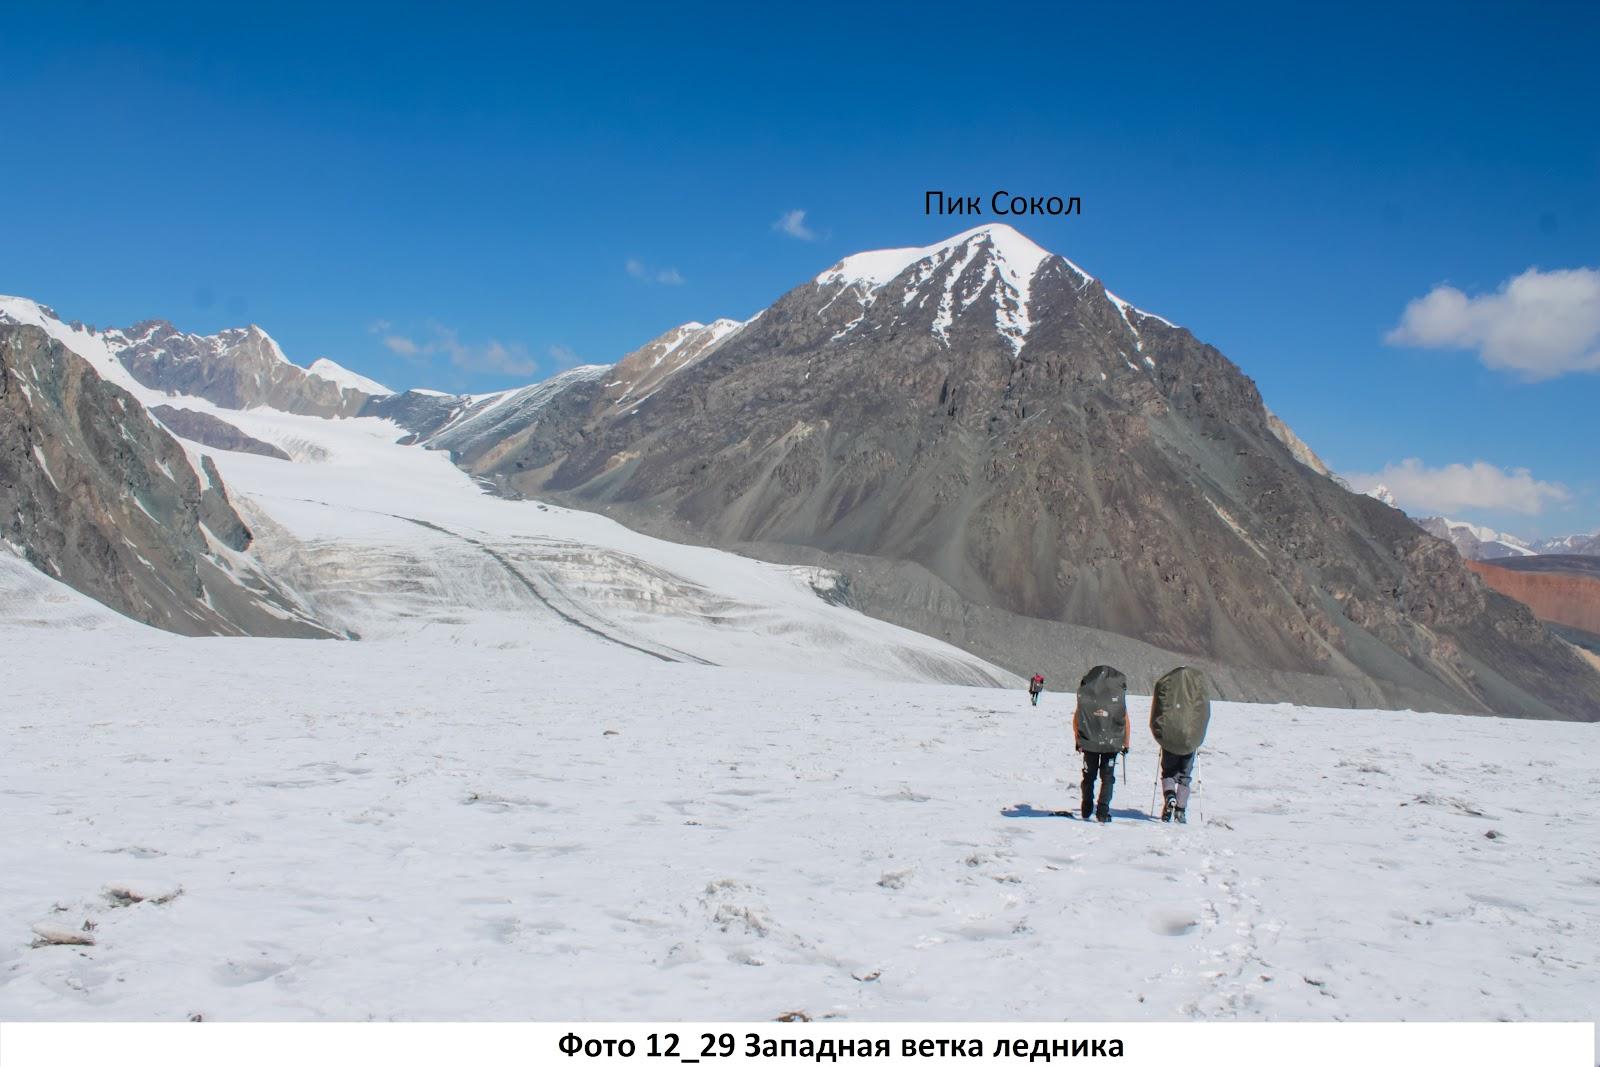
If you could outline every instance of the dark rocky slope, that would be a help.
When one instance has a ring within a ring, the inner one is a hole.
[[[132,618],[183,634],[249,634],[283,636],[330,636],[244,555],[252,536],[230,503],[215,466],[206,458],[198,475],[181,445],[123,389],[102,379],[90,364],[33,326],[0,323],[0,536],[17,547],[35,567]]]
[[[176,408],[169,405],[159,405],[149,410],[167,429],[183,438],[218,449],[266,456],[287,461],[291,457],[278,447],[250,436],[231,424],[206,412]]]

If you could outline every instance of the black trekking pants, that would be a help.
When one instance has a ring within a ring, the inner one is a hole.
[[[1084,763],[1081,787],[1081,812],[1086,818],[1092,810],[1096,815],[1109,815],[1115,778],[1116,752],[1106,753],[1083,752]],[[1100,782],[1099,798],[1096,806],[1096,777]]]
[[[1162,750],[1161,759],[1161,771],[1163,795],[1173,797],[1177,808],[1185,810],[1188,804],[1195,753],[1181,755]]]

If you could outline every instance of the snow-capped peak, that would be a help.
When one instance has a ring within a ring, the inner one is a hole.
[[[854,293],[863,309],[872,306],[880,290],[896,279],[909,274],[902,303],[906,306],[936,300],[933,332],[943,341],[957,314],[968,309],[994,278],[995,326],[1017,352],[1032,326],[1029,310],[1031,283],[1038,270],[1052,255],[1006,224],[986,224],[930,246],[873,251],[849,256],[814,279],[817,285]],[[983,275],[976,285],[964,286],[964,295],[957,294],[957,285],[977,260]],[[942,270],[942,285],[937,292],[926,287]]]
[[[1391,507],[1396,507],[1396,498],[1390,488],[1383,484],[1377,484],[1363,491],[1365,495],[1369,496]]]
[[[913,265],[930,258],[942,261],[970,243],[989,241],[995,258],[1004,265],[1003,272],[1016,283],[1030,280],[1040,264],[1051,254],[1007,224],[991,223],[964,232],[932,245],[921,247],[888,249],[859,253],[845,258],[815,278],[816,284],[860,284],[872,289],[881,288]]]
[[[1489,528],[1460,520],[1444,517],[1443,521],[1452,529],[1464,531],[1481,541],[1498,541],[1525,548],[1527,543],[1512,535],[1499,532]]]
[[[948,341],[948,328],[985,292],[990,292],[995,306],[995,326],[1016,352],[1020,350],[1033,324],[1030,303],[1032,283],[1048,260],[1060,265],[1076,279],[1072,284],[1081,292],[1097,280],[1069,259],[1046,250],[1007,224],[990,222],[929,246],[869,251],[847,257],[814,278],[814,284],[834,291],[834,298],[852,294],[864,310],[875,303],[881,290],[897,279],[905,278],[904,306],[926,306],[930,300],[935,310],[932,331],[943,341]],[[1145,312],[1107,291],[1106,296],[1129,329],[1135,350],[1142,350],[1141,325],[1147,318],[1171,327],[1170,321]],[[841,339],[863,319],[858,318],[834,337]],[[943,284],[931,289],[928,283],[937,277]]]
[[[1483,526],[1442,516],[1441,521],[1452,533],[1464,535],[1482,544],[1489,545],[1500,545],[1515,555],[1536,555],[1535,551],[1521,538]]]
[[[250,324],[242,328],[230,328],[220,331],[216,336],[218,340],[227,345],[237,344],[245,340],[253,340],[265,347],[267,353],[281,363],[294,365],[273,337],[260,327],[254,324]],[[190,337],[200,337],[191,333]]]
[[[309,373],[334,383],[344,388],[350,388],[374,396],[392,395],[394,391],[372,379],[354,372],[327,358],[319,358],[308,367]]]

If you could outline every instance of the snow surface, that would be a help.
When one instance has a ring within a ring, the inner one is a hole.
[[[1189,827],[1150,821],[1152,747],[1141,731],[1109,827],[1045,814],[1076,803],[1067,696],[1051,694],[1034,710],[1022,691],[886,683],[788,675],[667,663],[554,626],[515,649],[461,639],[441,626],[400,640],[349,642],[177,638],[129,625],[89,634],[66,628],[8,629],[0,851],[0,1019],[389,1019],[772,1018],[785,1011],[858,1019],[1592,1019],[1600,999],[1600,843],[1574,820],[1599,788],[1594,726],[1225,704],[1217,706]],[[38,923],[70,931],[94,921],[94,947],[33,946]],[[129,885],[172,899],[130,903]]]
[[[377,396],[392,395],[395,391],[372,379],[350,370],[328,358],[319,358],[310,365],[308,372],[316,376],[332,382],[342,387],[355,389],[361,392]]]

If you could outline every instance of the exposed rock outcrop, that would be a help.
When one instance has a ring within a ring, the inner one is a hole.
[[[1538,618],[1600,636],[1600,556],[1537,556],[1514,559],[1469,562],[1468,566],[1492,588],[1527,605]]]
[[[176,408],[169,405],[159,405],[149,410],[167,429],[181,437],[214,448],[287,460],[291,457],[278,447],[250,436],[231,424],[205,412]]]
[[[226,489],[209,457],[196,470],[183,446],[149,417],[136,399],[38,327],[0,322],[0,534],[37,568],[134,619],[184,634],[252,634],[286,636],[332,636],[256,567],[247,552],[252,535],[228,500]]]
[[[235,409],[266,406],[293,413],[328,417],[357,415],[371,398],[371,394],[309,371],[290,362],[275,341],[257,326],[224,330],[213,336],[183,333],[166,321],[150,320],[124,330],[109,330],[103,335],[108,346],[138,382],[150,389],[204,398],[221,407]]]

